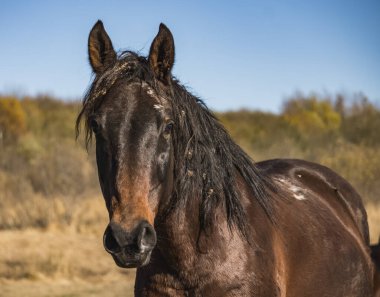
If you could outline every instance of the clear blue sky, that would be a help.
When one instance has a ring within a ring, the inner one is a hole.
[[[228,1],[73,1],[7,1],[0,2],[0,93],[20,92],[26,94],[48,93],[64,99],[81,98],[90,81],[91,72],[87,59],[87,37],[92,26],[99,18],[103,21],[116,49],[134,49],[146,54],[160,22],[164,22],[172,31],[176,45],[176,62],[173,73],[196,94],[203,98],[210,107],[217,110],[236,109],[243,107],[274,111],[278,111],[284,98],[298,90],[306,93],[313,92],[344,93],[363,92],[373,101],[380,102],[380,0],[331,0],[309,1],[296,0]]]

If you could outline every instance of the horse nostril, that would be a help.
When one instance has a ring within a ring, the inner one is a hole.
[[[109,226],[108,226],[105,231],[103,238],[103,245],[107,252],[111,253],[115,253],[120,251],[121,250],[119,245],[114,235],[112,228]]]
[[[142,221],[136,226],[132,232],[128,232],[119,225],[118,224],[110,223],[106,229],[103,238],[103,244],[106,251],[112,254],[117,254],[123,251],[129,253],[146,253],[152,250],[156,244],[156,235],[155,231],[151,225],[147,221]]]
[[[156,240],[156,235],[155,231],[152,226],[148,223],[144,222],[140,224],[139,228],[140,230],[137,243],[141,253],[147,252],[152,250],[156,244],[157,238]]]

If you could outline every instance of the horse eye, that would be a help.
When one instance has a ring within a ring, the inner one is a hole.
[[[90,126],[90,127],[95,134],[99,131],[99,126],[98,122],[94,119],[91,119],[89,124]]]
[[[167,123],[164,130],[164,134],[169,135],[171,132],[173,128],[174,124],[173,122],[168,122],[170,123]]]

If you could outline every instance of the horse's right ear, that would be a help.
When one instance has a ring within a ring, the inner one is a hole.
[[[93,27],[89,35],[88,44],[88,48],[89,60],[93,70],[96,74],[100,74],[106,69],[115,63],[117,59],[117,56],[110,39],[107,33],[104,28],[103,24],[99,19]]]
[[[168,84],[170,80],[171,70],[173,66],[174,62],[174,40],[171,32],[165,25],[161,23],[159,29],[159,31],[157,35],[154,39],[151,45],[148,60],[151,68],[155,74],[156,78],[160,80],[166,84]]]

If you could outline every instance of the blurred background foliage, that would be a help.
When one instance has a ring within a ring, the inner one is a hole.
[[[40,96],[33,98],[26,97],[0,96],[0,229],[35,227],[46,227],[53,223],[66,225],[75,224],[75,220],[80,220],[75,228],[83,228],[83,219],[89,226],[97,220],[98,208],[92,216],[86,213],[86,218],[77,219],[81,211],[80,205],[87,210],[92,198],[100,196],[93,148],[86,152],[83,139],[75,140],[74,124],[81,104],[77,102],[66,102],[46,96]],[[256,161],[272,158],[300,158],[320,163],[332,168],[346,178],[355,186],[366,202],[380,203],[380,188],[377,182],[380,178],[380,109],[360,93],[348,98],[339,94],[335,96],[305,95],[298,93],[284,101],[280,114],[246,110],[217,113],[218,117],[233,137],[252,157]]]

